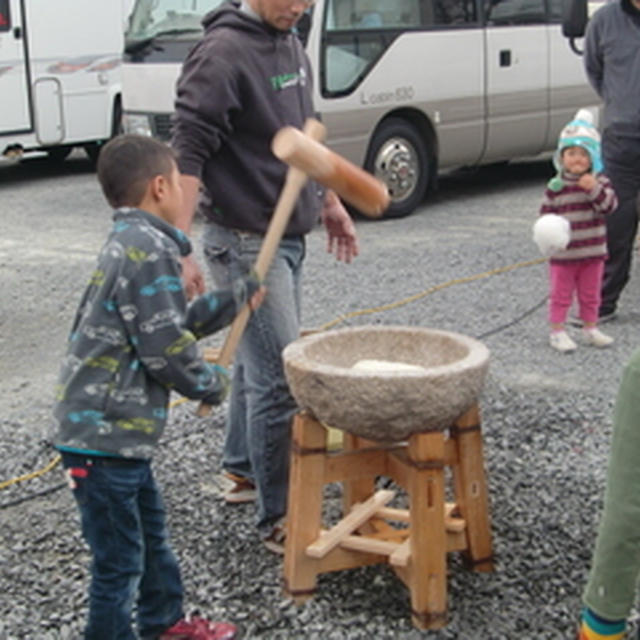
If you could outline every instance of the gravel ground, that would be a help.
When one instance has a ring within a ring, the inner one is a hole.
[[[410,304],[349,320],[342,325],[375,323],[430,326],[482,337],[492,352],[490,370],[481,404],[497,568],[493,574],[474,574],[463,568],[456,554],[450,556],[449,625],[439,632],[418,632],[411,627],[408,592],[388,568],[378,566],[321,576],[316,597],[298,609],[281,595],[281,560],[258,544],[251,505],[228,507],[221,503],[215,475],[219,472],[223,411],[216,411],[210,419],[196,419],[190,403],[176,407],[156,459],[157,476],[163,487],[175,549],[183,567],[188,610],[239,623],[243,638],[419,638],[475,640],[566,639],[573,636],[601,503],[613,403],[622,368],[635,346],[640,310],[637,268],[622,300],[620,318],[605,329],[617,339],[612,348],[600,351],[582,346],[574,354],[562,355],[549,350],[545,325],[546,272],[543,264],[446,288]],[[85,165],[73,165],[66,176],[86,213],[64,213],[70,193],[60,188],[55,172],[39,179],[42,201],[56,211],[55,219],[40,212],[27,227],[18,206],[35,187],[15,168],[10,191],[3,191],[3,216],[8,230],[0,241],[1,357],[0,481],[43,467],[54,455],[44,444],[57,365],[80,291],[106,228],[93,177]],[[445,282],[538,257],[530,238],[530,225],[550,167],[535,163],[447,179],[426,209],[403,221],[357,221],[363,252],[352,266],[336,265],[325,253],[322,232],[311,233],[306,273],[304,325],[317,328],[343,314],[395,301]],[[86,605],[88,555],[80,536],[74,504],[58,468],[36,479],[0,491],[0,639],[64,640],[80,636]],[[327,488],[328,505],[337,505],[339,486]]]

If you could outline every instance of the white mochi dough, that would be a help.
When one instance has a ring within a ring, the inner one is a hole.
[[[372,359],[361,359],[352,366],[352,370],[357,371],[376,373],[399,373],[397,372],[420,374],[426,371],[423,367],[402,362]]]

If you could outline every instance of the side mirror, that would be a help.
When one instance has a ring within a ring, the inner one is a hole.
[[[564,0],[563,5],[562,34],[569,39],[569,43],[572,50],[579,55],[583,53],[575,46],[575,39],[583,37],[585,34],[588,16],[587,0]]]

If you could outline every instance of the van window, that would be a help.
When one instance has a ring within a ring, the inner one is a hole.
[[[485,18],[487,26],[529,24],[540,24],[546,22],[546,16],[544,0],[488,0],[485,4]]]
[[[473,0],[369,0],[328,0],[324,20],[324,46],[321,68],[322,93],[326,96],[345,95],[353,91],[395,39],[407,31],[449,29],[477,24],[476,4]]]
[[[9,0],[0,0],[0,32],[8,31],[11,27],[11,23],[9,9]]]

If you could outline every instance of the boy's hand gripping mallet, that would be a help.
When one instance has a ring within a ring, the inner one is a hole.
[[[304,133],[293,127],[286,127],[278,132],[272,141],[272,150],[277,157],[290,165],[286,175],[285,182],[254,266],[255,272],[261,280],[265,278],[301,190],[309,176],[335,191],[340,196],[370,217],[379,217],[388,205],[389,198],[385,185],[369,174],[328,149],[318,141],[325,137],[326,129],[318,120],[308,119],[304,128]],[[238,314],[232,324],[217,361],[220,366],[228,368],[250,316],[251,309],[247,303]],[[209,414],[211,406],[201,402],[196,414],[201,417]]]

